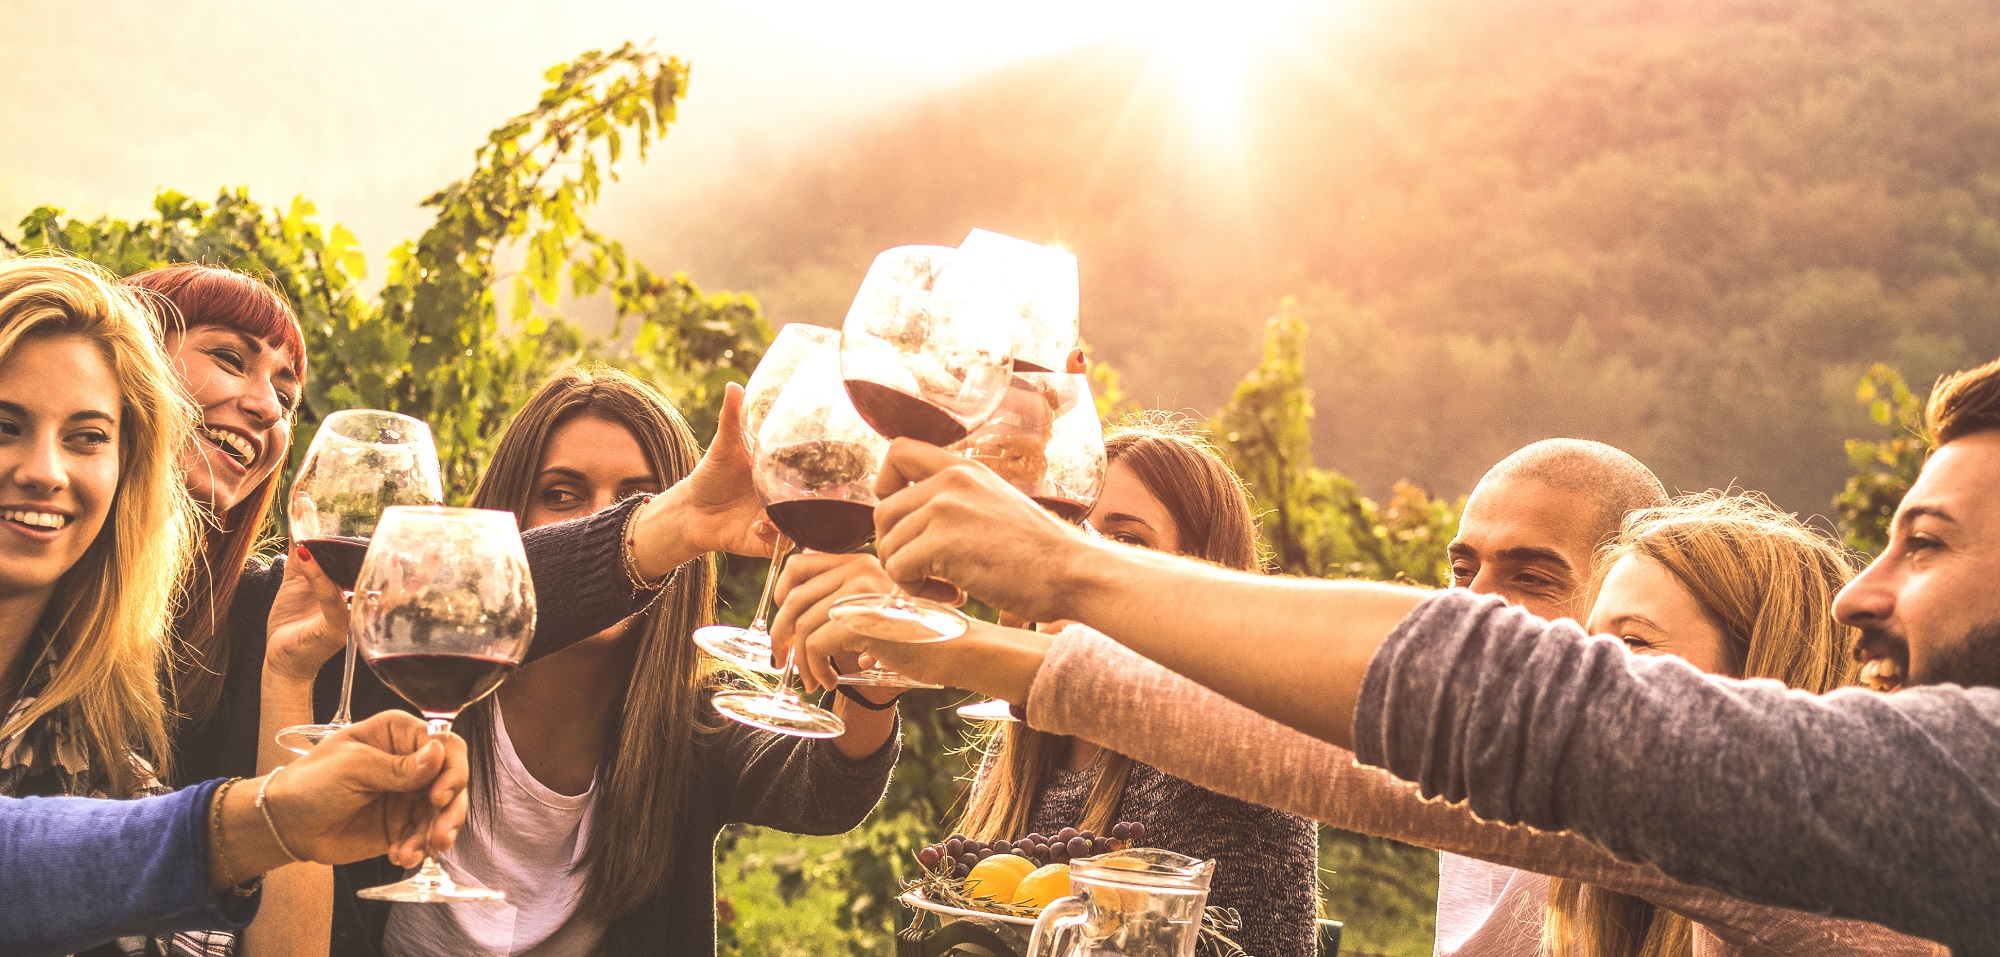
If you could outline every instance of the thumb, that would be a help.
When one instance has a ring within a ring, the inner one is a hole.
[[[708,450],[708,455],[716,455],[718,449],[725,450],[744,448],[742,425],[742,405],[744,393],[741,385],[732,382],[726,384],[715,436]]]
[[[905,487],[919,482],[955,465],[964,464],[967,460],[961,456],[921,441],[908,438],[898,438],[892,442],[878,473],[875,489],[878,498],[886,498]]]
[[[433,780],[443,767],[444,747],[435,740],[426,742],[421,748],[407,754],[395,755],[375,750],[358,757],[349,779],[361,790],[377,793],[413,793],[421,790]]]

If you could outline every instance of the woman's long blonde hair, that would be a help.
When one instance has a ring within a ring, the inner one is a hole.
[[[690,640],[693,628],[713,620],[717,572],[711,555],[682,568],[663,594],[632,624],[638,644],[610,758],[600,773],[601,796],[581,865],[586,874],[578,913],[607,922],[633,910],[667,886],[679,855],[712,853],[708,846],[680,847],[677,840],[690,808],[695,736],[721,724],[701,702],[706,690],[732,674]],[[691,473],[703,453],[686,421],[660,393],[635,378],[603,366],[570,368],[553,376],[523,406],[506,429],[472,498],[472,506],[527,513],[547,441],[558,427],[580,418],[595,417],[620,425],[634,438],[663,488]],[[458,724],[478,762],[491,769],[495,755],[491,709],[498,697],[490,697],[462,713]],[[473,819],[489,827],[497,800],[493,774],[485,774]]]
[[[1167,419],[1153,418],[1121,424],[1105,433],[1107,461],[1126,465],[1165,507],[1174,523],[1181,554],[1247,572],[1259,568],[1256,520],[1243,485],[1212,445],[1198,434]],[[1033,804],[1055,767],[1060,736],[1029,729],[1024,723],[1004,723],[986,743],[983,771],[974,783],[958,831],[981,841],[1024,837]],[[1131,759],[1107,750],[1075,827],[1105,835],[1114,824],[1131,769]]]
[[[1854,631],[1833,621],[1832,608],[1837,593],[1858,570],[1854,554],[1755,493],[1729,494],[1711,492],[1628,515],[1619,537],[1600,550],[1591,589],[1593,600],[1611,566],[1627,555],[1643,556],[1663,566],[1692,596],[1723,636],[1733,677],[1776,679],[1793,688],[1819,693],[1854,682],[1857,668],[1848,652]],[[1551,882],[1544,924],[1544,953],[1556,957],[1679,957],[1693,950],[1689,921],[1639,898],[1556,878]]]
[[[108,775],[113,796],[133,795],[144,771],[133,759],[144,759],[165,778],[170,757],[161,675],[175,609],[175,586],[191,554],[197,515],[177,469],[178,454],[190,437],[195,417],[150,330],[148,312],[131,292],[115,287],[98,268],[74,259],[31,258],[0,263],[0,364],[24,341],[74,336],[98,347],[109,365],[120,390],[118,486],[104,527],[76,564],[61,575],[37,626],[61,657],[48,685],[18,720],[0,730],[0,741],[21,733],[48,715],[60,713],[92,764]]]

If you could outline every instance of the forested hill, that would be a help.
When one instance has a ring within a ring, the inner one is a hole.
[[[1869,432],[1852,395],[1863,365],[1887,360],[1919,382],[2000,351],[2000,6],[1973,0],[1353,0],[1260,63],[1240,139],[1215,132],[1144,49],[1101,46],[1031,62],[895,110],[796,156],[773,157],[657,227],[660,259],[690,263],[699,279],[759,293],[774,319],[837,323],[870,253],[892,244],[957,241],[974,224],[1074,246],[1084,261],[1085,333],[1139,399],[1212,411],[1255,358],[1260,324],[1288,294],[1311,326],[1318,459],[1378,491],[1403,476],[1444,494],[1463,493],[1486,465],[1525,441],[1556,434],[1601,438],[1631,450],[1684,490],[1733,483],[1769,491],[1790,507],[1821,513],[1846,472],[1840,439]]]

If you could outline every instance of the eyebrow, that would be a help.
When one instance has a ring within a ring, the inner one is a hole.
[[[1136,523],[1150,530],[1159,530],[1149,522],[1142,518],[1132,514],[1120,512],[1111,512],[1093,524],[1105,524],[1118,521]]]
[[[1956,523],[1956,519],[1942,507],[1934,505],[1916,505],[1903,510],[1896,518],[1896,524],[1901,525],[1906,525],[1918,518],[1925,517],[1948,523]]]
[[[1496,559],[1520,562],[1542,561],[1552,564],[1567,572],[1574,572],[1574,567],[1560,553],[1550,548],[1535,546],[1518,546],[1499,550],[1493,554]]]
[[[1664,631],[1657,623],[1642,615],[1629,613],[1614,617],[1607,623],[1606,628],[1616,628],[1621,625],[1640,624],[1657,630]]]
[[[538,478],[558,477],[576,481],[585,481],[589,478],[582,471],[562,466],[552,466],[542,469],[538,474]],[[617,485],[658,484],[657,478],[650,473],[643,475],[629,476],[618,481]]]
[[[70,415],[67,420],[71,422],[90,420],[99,420],[116,425],[116,416],[99,410],[92,409],[79,411]],[[0,411],[9,414],[25,418],[33,418],[34,414],[25,407],[10,401],[0,400]]]

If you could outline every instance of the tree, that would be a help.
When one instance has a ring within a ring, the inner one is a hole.
[[[1880,363],[1870,366],[1857,387],[1856,395],[1875,423],[1889,428],[1889,436],[1878,440],[1848,439],[1845,446],[1853,473],[1833,502],[1843,543],[1869,555],[1879,554],[1886,546],[1894,512],[1920,472],[1931,443],[1924,427],[1923,406],[1896,370]]]

